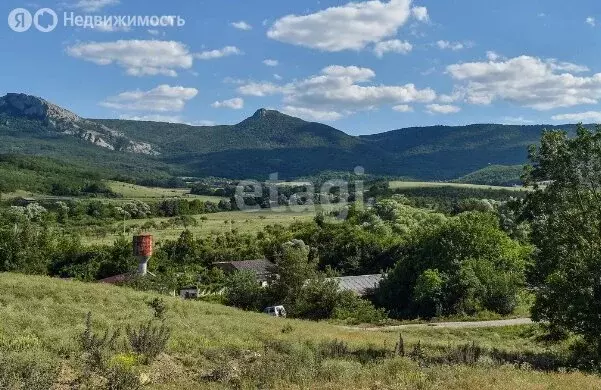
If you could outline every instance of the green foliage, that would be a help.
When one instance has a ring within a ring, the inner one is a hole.
[[[249,271],[243,271],[239,272],[235,272],[227,278],[225,285],[225,292],[224,296],[226,304],[232,306],[247,310],[259,311],[263,309],[266,299],[264,290],[257,281],[255,274]]]
[[[459,183],[480,184],[484,185],[505,186],[521,184],[521,177],[524,167],[520,165],[505,166],[501,165],[491,165],[470,173],[456,180]]]
[[[142,324],[137,327],[127,326],[126,329],[126,334],[129,346],[133,352],[143,357],[143,361],[147,364],[152,362],[157,356],[165,351],[168,342],[171,335],[171,330],[163,321],[159,326],[152,321],[148,321],[146,324]]]
[[[117,346],[120,335],[119,330],[113,331],[107,330],[101,335],[94,333],[92,327],[92,313],[88,312],[86,319],[85,328],[79,339],[80,346],[85,355],[84,359],[87,369],[94,371],[98,370],[103,371],[107,366],[107,361],[110,354],[117,350]]]
[[[422,233],[396,251],[400,256],[396,264],[381,283],[377,293],[377,299],[379,303],[390,310],[394,316],[407,317],[418,315],[428,317],[441,314],[447,315],[463,312],[471,314],[483,308],[504,314],[513,311],[517,302],[517,296],[523,284],[524,273],[530,249],[512,240],[500,229],[497,218],[490,214],[475,212],[468,212],[449,219],[441,226],[433,230]]]
[[[601,268],[599,262],[601,258],[601,191],[601,128],[591,131],[579,126],[576,137],[570,139],[565,132],[553,131],[544,133],[540,147],[531,149],[531,165],[525,176],[526,181],[536,186],[536,191],[528,196],[526,204],[526,215],[530,217],[532,229],[531,239],[536,248],[534,265],[529,274],[529,280],[536,288],[536,300],[532,314],[537,320],[549,322],[555,330],[575,332],[601,352],[601,338],[599,330],[599,317],[601,313]],[[542,182],[546,185],[536,185]]]

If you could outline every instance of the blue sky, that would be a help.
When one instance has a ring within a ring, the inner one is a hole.
[[[521,0],[494,2],[475,0],[438,1],[420,0],[345,1],[217,0],[193,1],[103,0],[68,0],[50,1],[4,0],[0,6],[6,20],[13,9],[22,7],[34,14],[39,8],[51,8],[59,15],[57,29],[43,34],[33,26],[26,32],[14,32],[6,21],[0,31],[0,93],[22,92],[40,96],[83,116],[93,118],[130,118],[174,121],[195,124],[235,124],[262,107],[272,108],[309,120],[324,122],[351,134],[366,134],[405,127],[441,124],[496,123],[530,124],[541,123],[601,122],[601,55],[601,3],[597,1]],[[149,26],[98,26],[92,28],[64,25],[64,13],[85,16],[127,16],[178,15],[187,21],[184,26],[153,27]]]

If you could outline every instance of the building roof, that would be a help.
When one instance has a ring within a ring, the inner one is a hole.
[[[348,290],[352,291],[361,296],[369,294],[371,290],[375,289],[383,278],[383,274],[375,274],[371,275],[349,276],[330,278],[327,280],[333,280],[337,282],[342,290]]]
[[[256,260],[245,260],[241,261],[221,262],[214,263],[213,265],[229,273],[240,271],[250,271],[256,274],[257,279],[262,279],[273,274],[272,269],[274,264],[264,259],[260,259]]]
[[[126,274],[122,274],[116,275],[102,279],[98,280],[99,283],[114,284],[118,284],[130,281],[135,276],[130,273],[124,273]]]

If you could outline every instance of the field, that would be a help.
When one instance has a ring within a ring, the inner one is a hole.
[[[485,185],[469,184],[445,182],[427,182],[405,181],[391,181],[389,184],[391,189],[405,189],[428,188],[453,187],[454,188],[479,189],[488,190],[500,190],[523,191],[528,190],[527,188],[518,186],[495,186]]]
[[[186,188],[169,188],[147,187],[122,182],[108,181],[107,184],[111,190],[120,195],[127,200],[134,200],[147,201],[165,199],[181,198],[190,200],[199,199],[205,201],[219,202],[222,198],[218,197],[190,194],[190,190]]]
[[[250,388],[397,389],[592,389],[601,387],[601,378],[577,372],[538,372],[526,364],[497,364],[486,359],[469,364],[451,363],[447,364],[419,363],[414,358],[394,357],[392,352],[399,337],[398,332],[369,331],[345,328],[331,324],[273,318],[262,314],[245,312],[219,305],[164,297],[167,306],[166,323],[173,331],[166,350],[153,364],[134,367],[148,380],[147,389],[203,389]],[[77,359],[81,354],[77,340],[84,328],[86,313],[92,312],[92,327],[95,332],[143,323],[152,316],[147,301],[157,296],[117,287],[3,273],[0,277],[0,375],[0,385],[3,379],[23,384],[32,373],[48,372],[59,373],[50,380],[67,388],[78,366]],[[489,329],[438,329],[424,328],[403,330],[406,351],[415,350],[417,342],[424,351],[442,350],[473,342],[483,347],[497,347],[507,352],[539,354],[555,351],[550,347],[537,341],[537,327],[532,325]],[[26,381],[23,388],[38,390],[45,387],[35,387]],[[21,370],[14,376],[6,376],[9,370]]]
[[[191,200],[198,199],[202,201],[209,201],[217,203],[223,198],[214,196],[210,196],[190,194],[190,189],[184,188],[169,188],[147,187],[127,183],[112,181],[107,181],[106,184],[111,190],[121,196],[118,198],[95,198],[107,202],[120,203],[130,201],[158,201],[166,199],[175,199],[177,198]],[[23,190],[19,190],[9,193],[2,193],[2,199],[11,199],[21,197],[42,200],[87,199],[85,198],[78,198],[38,194]]]
[[[291,208],[284,207],[252,211],[236,211],[205,214],[201,216],[192,216],[198,225],[185,227],[181,226],[172,226],[165,228],[160,227],[161,223],[169,220],[169,218],[153,218],[126,220],[124,225],[130,229],[129,236],[133,236],[138,230],[153,234],[157,241],[177,239],[186,228],[196,236],[206,235],[212,233],[221,233],[236,230],[242,233],[257,233],[267,226],[277,224],[287,226],[295,222],[309,221],[316,216],[316,210],[302,206]],[[118,234],[109,234],[104,236],[87,236],[84,241],[89,244],[110,244],[117,238]],[[330,211],[340,207],[335,205],[321,206],[318,210]],[[123,222],[119,222],[114,225],[121,230]]]

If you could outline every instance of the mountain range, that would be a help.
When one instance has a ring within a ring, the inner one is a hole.
[[[371,135],[352,136],[328,125],[306,121],[272,110],[260,109],[252,116],[235,125],[207,126],[111,119],[86,119],[38,97],[22,94],[8,94],[0,99],[0,153],[46,156],[133,178],[180,176],[206,176],[266,179],[269,174],[277,172],[283,180],[328,171],[351,171],[357,166],[364,166],[366,173],[426,180],[451,180],[490,166],[514,166],[526,163],[528,146],[537,143],[543,130],[559,128],[572,132],[576,126],[476,124],[464,126],[438,126],[405,128]]]

